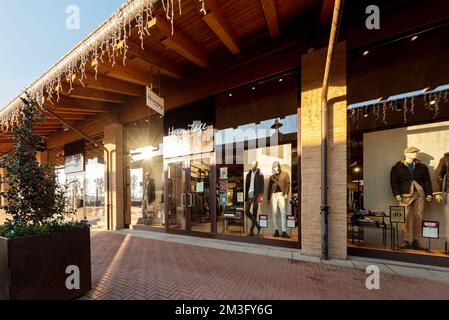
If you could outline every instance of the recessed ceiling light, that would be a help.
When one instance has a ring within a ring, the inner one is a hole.
[[[367,56],[370,52],[371,51],[367,50],[363,52],[363,56]]]
[[[412,37],[411,40],[412,41],[414,41],[418,39],[418,36],[416,35]]]
[[[283,78],[281,78],[280,77],[279,82],[283,82]]]
[[[232,97],[234,95],[231,93],[229,93],[229,97]]]
[[[255,90],[257,88],[253,87],[252,86],[252,90]]]

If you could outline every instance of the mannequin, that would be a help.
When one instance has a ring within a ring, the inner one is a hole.
[[[264,177],[259,168],[258,167],[258,161],[253,161],[251,170],[248,173],[246,177],[245,186],[245,215],[251,220],[251,224],[250,231],[248,236],[254,236],[254,228],[257,228],[257,235],[259,235],[261,228],[257,221],[257,210],[260,204],[263,200],[264,184]],[[252,213],[250,209],[252,205]]]
[[[282,170],[280,163],[277,161],[272,164],[272,171],[273,173],[269,180],[269,184],[267,192],[267,201],[269,204],[271,200],[271,202],[273,217],[273,222],[275,230],[274,237],[280,237],[279,230],[277,221],[278,219],[278,207],[281,215],[282,237],[285,238],[290,238],[286,231],[286,202],[288,198],[290,190],[290,178],[288,174]]]
[[[432,186],[428,167],[417,159],[417,153],[421,151],[415,147],[410,147],[404,150],[405,159],[400,161],[392,167],[391,172],[390,179],[393,195],[399,203],[399,205],[405,207],[405,222],[402,226],[402,232],[403,242],[399,248],[406,249],[412,248],[420,250],[424,249],[419,242],[421,234],[422,223],[424,212],[425,200],[432,201]],[[411,226],[413,226],[413,233],[411,236],[409,231]]]
[[[149,172],[146,172],[145,175],[143,186],[143,195],[141,211],[144,219],[148,216],[148,208],[155,200],[155,186],[154,179],[151,178]]]
[[[447,152],[440,160],[435,173],[434,194],[435,198],[438,203],[443,204],[444,208],[445,217],[449,217],[449,152]],[[446,244],[447,247],[447,241]],[[446,253],[449,254],[449,252]]]

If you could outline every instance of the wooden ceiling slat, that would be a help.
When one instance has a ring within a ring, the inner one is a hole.
[[[202,18],[206,23],[229,50],[235,55],[240,54],[240,46],[239,41],[234,32],[227,22],[224,18],[216,1],[217,0],[206,0],[206,5],[209,11],[209,13]]]
[[[127,46],[128,44],[128,51],[139,59],[143,60],[149,64],[154,66],[160,69],[163,74],[167,75],[176,79],[180,79],[182,76],[182,71],[173,63],[163,57],[163,55],[159,55],[152,52],[146,48],[144,50],[138,45],[128,40]]]
[[[116,64],[115,67],[108,63],[99,63],[99,69],[107,72],[105,76],[109,77],[129,82],[135,84],[143,86],[151,86],[151,81],[149,73],[145,73],[131,69],[129,66],[124,66],[120,64]],[[158,86],[156,82],[153,87]]]
[[[88,88],[121,94],[137,97],[144,95],[144,89],[137,85],[124,81],[103,76],[98,76],[98,79],[96,80],[94,74],[88,74],[87,78],[83,80],[84,85]]]
[[[68,97],[88,100],[97,101],[109,102],[118,103],[123,103],[129,101],[128,96],[116,93],[103,91],[80,86],[74,86],[73,90],[69,93],[63,94]]]
[[[156,27],[157,27],[166,38],[161,42],[165,45],[199,66],[206,68],[209,64],[209,60],[207,54],[197,46],[194,42],[183,35],[181,31],[176,31],[172,36],[172,30],[170,25],[165,18],[160,16],[153,18],[149,25],[150,29]]]
[[[263,9],[267,26],[270,34],[271,38],[277,38],[280,34],[280,32],[276,5],[274,0],[261,0],[262,9]]]

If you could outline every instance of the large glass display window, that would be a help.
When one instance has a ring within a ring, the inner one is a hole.
[[[297,111],[297,84],[296,74],[292,73],[228,93],[217,98],[216,116],[218,129],[215,135],[215,148],[217,167],[216,200],[217,204],[216,215],[217,233],[226,236],[238,236],[253,239],[277,240],[294,243],[299,242],[298,166],[297,147],[298,120]]]
[[[349,143],[348,220],[348,242],[350,250],[370,249],[374,252],[389,252],[393,254],[413,254],[418,257],[427,256],[449,258],[448,242],[449,238],[449,129],[448,86],[441,86],[434,90],[413,92],[390,98],[387,102],[375,102],[350,106],[349,117],[351,129],[351,139]]]

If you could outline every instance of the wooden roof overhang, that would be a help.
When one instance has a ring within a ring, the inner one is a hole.
[[[144,100],[146,86],[160,88],[168,109],[265,77],[300,65],[300,55],[312,47],[325,46],[335,0],[205,0],[205,15],[201,11],[201,2],[197,0],[182,0],[182,14],[175,17],[173,33],[160,1],[155,1],[154,17],[148,25],[148,34],[141,40],[136,28],[132,29],[127,45],[126,64],[121,63],[122,56],[117,56],[117,62],[114,66],[108,61],[87,62],[86,77],[80,82],[81,75],[77,74],[70,94],[67,83],[62,84],[59,100],[46,101],[45,105],[90,136],[102,134],[103,125],[118,118],[122,123],[129,123],[150,114]],[[342,38],[347,40],[350,51],[423,24],[429,23],[448,15],[444,10],[437,11],[433,15],[423,14],[405,25],[367,34],[363,24],[350,22],[345,28]],[[79,139],[76,133],[63,130],[63,124],[49,114],[44,123],[36,127],[38,133],[48,138],[48,149],[60,148],[66,141]],[[394,3],[409,3],[409,7],[392,6],[391,1],[377,1],[393,7],[390,14],[421,11],[434,5],[435,0],[419,1],[398,1]],[[14,144],[11,132],[0,133],[0,152],[8,152]],[[345,10],[355,16],[363,15],[361,1],[357,1],[358,9]],[[130,0],[125,6],[131,6],[134,2],[151,0]],[[384,19],[395,20],[383,12]],[[96,31],[101,32],[102,26]]]

